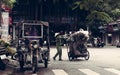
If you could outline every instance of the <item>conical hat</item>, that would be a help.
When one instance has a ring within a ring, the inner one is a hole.
[[[55,38],[58,34],[59,36],[59,33],[55,33]]]

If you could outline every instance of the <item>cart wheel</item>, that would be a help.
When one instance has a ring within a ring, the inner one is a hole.
[[[70,54],[72,53],[68,52],[68,57],[69,61],[75,60],[73,59],[76,57],[73,57],[75,56]]]
[[[70,52],[68,52],[68,57],[69,61],[72,61],[72,57],[70,56]]]
[[[87,51],[86,54],[85,58],[84,56],[85,60],[88,60],[90,56],[89,51]]]
[[[72,61],[72,57],[69,57],[69,61]]]
[[[46,68],[48,67],[48,59],[45,59],[44,62],[45,69]]]
[[[68,52],[68,58],[70,61],[70,52]]]

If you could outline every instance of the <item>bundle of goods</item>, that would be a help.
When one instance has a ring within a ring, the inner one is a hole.
[[[89,38],[88,31],[79,31],[75,32],[69,36],[70,37],[66,40],[69,42],[81,42],[79,43],[84,44],[88,39]]]
[[[16,53],[16,49],[12,47],[10,47],[10,43],[9,43],[5,41],[0,39],[0,52],[3,52],[1,53],[0,54],[8,54],[12,55]]]

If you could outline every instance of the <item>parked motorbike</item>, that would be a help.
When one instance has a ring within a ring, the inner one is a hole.
[[[32,64],[32,69],[33,73],[35,73],[37,69],[38,65],[38,61],[39,51],[40,51],[39,47],[37,43],[37,41],[32,41],[31,44],[31,50],[32,62],[31,60]],[[41,54],[40,53],[40,55],[41,55]]]
[[[97,47],[104,47],[105,44],[102,42],[98,42],[97,45]]]
[[[48,50],[43,48],[40,48],[39,46],[39,42],[35,40],[32,40],[30,43],[30,48],[26,48],[24,42],[24,41],[19,40],[19,43],[17,49],[18,50],[16,54],[14,55],[14,59],[18,60],[20,65],[20,70],[23,71],[24,71],[25,68],[23,67],[26,65],[31,64],[32,68],[32,72],[35,73],[36,73],[36,72],[38,68],[38,64],[40,63],[44,63],[45,68],[49,67],[48,66]],[[31,50],[28,50],[29,49]]]
[[[24,70],[24,66],[26,62],[27,57],[27,53],[28,51],[26,47],[25,49],[25,44],[23,40],[24,39],[19,39],[17,50],[17,53],[15,54],[13,58],[14,60],[18,60],[20,65],[20,70],[23,71]]]
[[[37,41],[32,41],[31,44],[31,49],[32,63],[32,70],[34,74],[36,72],[38,67],[38,63],[44,63],[45,68],[49,67],[48,66],[48,55],[47,57],[48,53],[47,55],[48,51],[49,50],[47,50],[43,48],[43,49],[39,47],[39,42]]]
[[[117,43],[116,47],[119,48],[120,48],[120,42],[117,42]]]
[[[47,22],[44,23],[46,24],[39,22],[35,22],[37,21],[33,22],[33,21],[29,22],[25,21],[27,22],[23,22],[22,25],[22,31],[21,29],[22,33],[21,32],[22,36],[23,37],[19,36],[18,39],[23,38],[21,39],[26,39],[26,43],[24,40],[25,45],[22,45],[22,43],[18,44],[17,50],[18,52],[16,53],[15,58],[18,56],[19,64],[20,62],[20,69],[22,70],[26,68],[28,64],[29,65],[33,67],[30,68],[32,68],[32,72],[35,73],[36,73],[37,69],[38,69],[38,65],[39,63],[43,63],[46,69],[48,66],[48,62],[50,50],[49,43],[49,26]],[[46,41],[46,46],[43,47],[43,41]],[[29,43],[28,41],[29,39]]]

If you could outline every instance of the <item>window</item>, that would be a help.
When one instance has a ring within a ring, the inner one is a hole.
[[[34,23],[24,23],[23,26],[23,32],[22,33],[23,37],[28,38],[42,38],[43,36],[43,25],[38,24]]]

